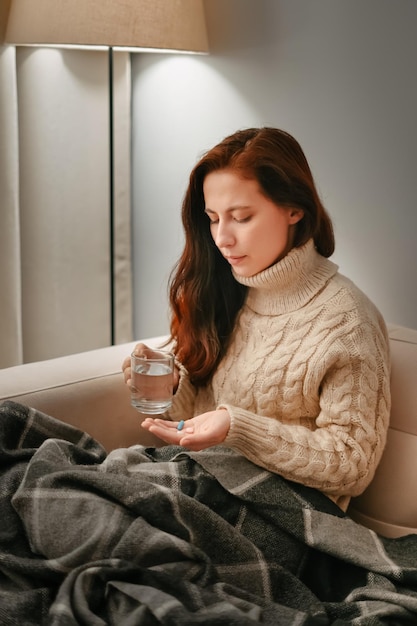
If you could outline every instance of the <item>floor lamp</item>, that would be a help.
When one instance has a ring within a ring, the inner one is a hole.
[[[113,55],[118,49],[133,52],[146,51],[184,53],[208,53],[208,45],[203,0],[6,0],[2,10],[5,14],[9,6],[7,28],[3,28],[5,43],[17,46],[39,46],[108,49],[109,67],[109,106],[110,170],[109,175],[110,193],[110,260],[111,342],[115,344],[115,295],[114,290],[115,210],[114,125],[114,88]]]

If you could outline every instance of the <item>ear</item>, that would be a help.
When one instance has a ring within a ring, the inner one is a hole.
[[[299,222],[304,216],[304,210],[301,209],[297,207],[293,207],[289,209],[288,220],[289,218],[289,225],[293,225]]]

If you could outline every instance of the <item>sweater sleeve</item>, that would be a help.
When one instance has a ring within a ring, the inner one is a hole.
[[[227,408],[231,418],[231,426],[224,444],[240,452],[255,463],[290,480],[318,489],[334,499],[354,496],[361,493],[371,481],[385,445],[390,409],[389,368],[389,344],[384,324],[378,328],[365,324],[337,337],[331,337],[328,345],[322,347],[322,357],[316,366],[321,370],[317,390],[319,401],[319,413],[315,416],[306,416],[291,423],[259,415],[228,404],[223,404],[218,407]]]

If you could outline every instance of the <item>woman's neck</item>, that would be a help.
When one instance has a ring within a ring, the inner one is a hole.
[[[234,274],[235,279],[241,284],[249,288],[246,304],[257,313],[265,315],[277,315],[294,311],[302,307],[314,297],[337,271],[338,267],[332,262],[319,254],[315,248],[312,239],[300,248],[294,248],[282,259],[272,266],[251,277],[244,277]]]

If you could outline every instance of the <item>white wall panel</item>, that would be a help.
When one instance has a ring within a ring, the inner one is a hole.
[[[0,47],[0,207],[0,364],[0,368],[22,363],[23,355],[23,346],[21,316],[21,269],[20,246],[19,195],[19,165],[18,142],[16,65],[16,56],[14,47]]]
[[[20,179],[24,361],[37,360],[103,346],[110,344],[109,211],[109,151],[108,60],[105,52],[68,51],[21,48],[17,50],[20,139]]]

